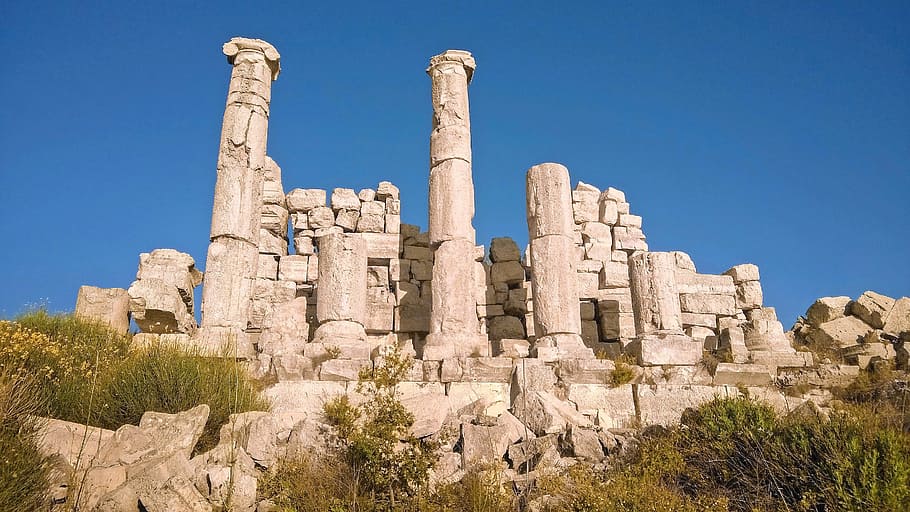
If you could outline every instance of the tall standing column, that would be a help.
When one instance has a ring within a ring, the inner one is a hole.
[[[266,151],[271,85],[280,72],[279,54],[273,46],[265,41],[237,37],[224,44],[223,51],[233,68],[227,98],[220,141],[210,240],[207,256],[203,291],[201,340],[214,348],[232,344],[240,355],[247,355],[253,348],[243,335],[247,325],[252,281],[255,277],[257,266],[261,199]]]
[[[527,173],[527,217],[529,230],[530,256],[536,340],[532,352],[535,357],[550,360],[561,358],[594,358],[593,350],[585,346],[581,337],[581,319],[576,272],[572,262],[574,252],[572,196],[568,170],[560,164],[545,163],[530,168]]]
[[[438,360],[454,356],[485,355],[489,353],[488,342],[480,332],[473,292],[475,253],[475,234],[472,224],[474,213],[474,195],[471,166],[471,147],[468,87],[476,66],[469,51],[449,50],[432,58],[427,71],[432,81],[433,123],[430,141],[429,216],[429,238],[435,254],[432,278],[432,307],[430,315],[430,328],[423,354],[423,359]]]

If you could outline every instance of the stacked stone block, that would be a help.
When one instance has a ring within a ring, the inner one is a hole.
[[[129,331],[130,321],[130,315],[129,306],[130,298],[127,290],[120,288],[102,288],[91,286],[81,286],[78,292],[75,308],[75,315],[87,319],[110,325],[113,329],[124,333]]]

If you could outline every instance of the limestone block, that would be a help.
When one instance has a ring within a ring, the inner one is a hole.
[[[290,220],[291,226],[295,235],[305,231],[309,231],[308,217],[308,213],[291,213],[290,216]],[[312,234],[308,235],[312,237]]]
[[[517,396],[513,403],[512,410],[513,415],[526,425],[535,435],[542,436],[548,434],[563,432],[570,426],[592,427],[592,422],[576,410],[574,405],[563,401],[550,393],[542,391],[534,391]]]
[[[599,342],[599,327],[596,321],[590,320],[592,321],[583,320],[581,323],[581,332],[580,334],[585,344],[590,347]]]
[[[385,229],[383,230],[387,233],[392,233],[396,234],[400,233],[401,220],[399,214],[384,214],[384,223]]]
[[[307,274],[309,257],[302,255],[289,255],[280,257],[278,265],[278,280],[292,281],[296,283],[303,283],[308,281]]]
[[[806,314],[806,318],[810,325],[817,327],[826,322],[845,316],[849,305],[851,301],[850,297],[842,296],[836,297],[827,297],[819,298],[808,310]]]
[[[315,247],[313,238],[309,236],[294,236],[294,248],[295,254],[302,255],[315,255]]]
[[[612,244],[612,231],[610,226],[604,223],[598,222],[588,222],[583,224],[581,229],[582,239],[585,243],[592,242],[598,242]]]
[[[118,288],[101,288],[85,285],[80,287],[77,297],[75,309],[75,315],[79,317],[110,325],[114,330],[125,333],[129,331],[130,319],[130,297],[126,289]]]
[[[602,428],[628,428],[635,424],[636,418],[633,394],[633,385],[627,384],[615,387],[605,384],[568,384],[568,400],[575,404],[580,413],[598,418],[599,424]]]
[[[901,336],[905,341],[910,340],[910,298],[906,297],[902,297],[897,299],[889,314],[885,319],[883,331],[894,335]]]
[[[580,309],[575,272],[565,255],[569,253],[572,242],[567,237],[559,235],[549,235],[533,239],[530,246],[532,269],[532,290],[534,301],[535,332],[538,337],[555,333],[573,333],[580,334]]]
[[[176,287],[160,279],[154,278],[147,278],[133,282],[128,291],[130,312],[135,322],[143,332],[159,334],[176,333],[194,333],[196,328],[196,322]]]
[[[731,360],[735,363],[746,363],[749,359],[749,351],[746,346],[744,330],[737,325],[736,327],[726,327],[721,329],[718,341],[718,351],[723,354],[728,354]]]
[[[604,261],[599,261],[584,259],[576,263],[575,268],[577,272],[582,273],[591,273],[596,274],[600,273],[604,265]]]
[[[674,365],[696,365],[702,360],[702,343],[682,334],[646,334],[635,339],[626,347],[626,351],[636,357],[640,365],[647,366]]]
[[[256,278],[276,280],[278,273],[278,259],[276,256],[268,254],[260,254],[258,260]]]
[[[389,277],[390,275],[390,271],[389,267],[383,266],[369,265],[367,269],[367,287],[377,287],[389,289],[390,281]]]
[[[759,281],[745,281],[736,285],[735,304],[737,309],[749,310],[762,307],[763,298],[762,289]]]
[[[472,221],[474,214],[474,191],[470,160],[454,159],[441,162],[431,169],[429,181],[429,226],[430,242],[435,245],[444,241],[457,240],[474,240]]]
[[[505,315],[504,311],[503,306],[496,304],[489,305],[477,305],[477,313],[478,317],[483,318],[499,316]]]
[[[391,233],[363,233],[359,235],[365,242],[369,259],[379,259],[388,260],[399,257],[401,251],[400,244],[399,235]],[[432,259],[432,251],[429,258]]]
[[[659,425],[670,426],[679,423],[682,413],[688,408],[693,408],[718,396],[727,397],[739,397],[739,391],[733,386],[678,385],[639,385],[636,389],[641,425]]]
[[[356,227],[356,231],[362,233],[382,233],[385,228],[385,214],[361,214]]]
[[[335,215],[332,209],[324,206],[317,206],[308,210],[308,224],[311,229],[328,228],[335,225]]]
[[[288,211],[282,206],[274,204],[265,204],[261,206],[260,215],[260,227],[280,236],[285,237],[287,233],[289,217]]]
[[[669,253],[641,253],[629,259],[629,268],[633,311],[635,315],[636,331],[641,334],[662,331],[681,331],[681,297],[677,291],[675,256]]]
[[[589,301],[585,301],[580,303],[580,307],[581,317],[582,321],[590,321],[595,320],[596,316],[596,307],[594,303]]]
[[[263,393],[272,405],[271,410],[272,414],[300,413],[317,418],[323,417],[323,407],[325,403],[340,395],[345,395],[347,391],[346,382],[304,381],[290,381],[277,383],[265,389]]]
[[[363,201],[360,205],[360,213],[363,215],[384,215],[386,212],[385,202],[375,201]]]
[[[376,200],[376,190],[367,188],[365,189],[361,189],[357,194],[358,199],[362,202],[368,202]]]
[[[286,238],[276,235],[270,231],[261,228],[260,232],[258,249],[259,253],[266,254],[270,254],[278,256],[283,256],[288,254],[288,242]]]
[[[332,210],[337,211],[342,209],[353,210],[360,210],[361,204],[356,192],[352,189],[346,188],[336,188],[332,191],[330,203]]]
[[[696,268],[694,263],[691,258],[688,254],[680,251],[672,251],[671,254],[673,254],[676,261],[676,265],[679,270],[685,270],[693,272],[696,272]]]
[[[611,226],[617,223],[619,214],[618,215],[617,204],[615,201],[607,200],[601,200],[598,204],[599,209],[598,214],[598,221]]]
[[[311,255],[308,258],[308,266],[307,273],[308,281],[314,283],[318,281],[319,272],[318,257]]]
[[[372,363],[368,360],[344,359],[329,359],[319,364],[318,371],[320,381],[334,381],[357,382],[362,369],[372,369]]]
[[[527,175],[527,214],[529,230],[529,236],[531,240],[547,235],[566,235],[572,231],[575,222],[571,204],[571,191],[568,170],[564,166],[553,163],[546,163],[529,168]]]
[[[612,187],[608,187],[607,189],[602,192],[599,198],[602,201],[607,200],[619,203],[627,202],[623,191],[616,189]]]
[[[367,295],[366,312],[364,320],[364,326],[367,334],[387,333],[392,331],[394,327],[394,299],[387,286],[383,288],[372,287],[367,289]]]
[[[488,330],[490,340],[499,340],[505,338],[523,339],[526,335],[525,330],[520,319],[514,316],[500,316],[490,318]]]
[[[420,281],[429,281],[432,279],[433,267],[433,262],[424,260],[416,260],[411,262],[409,266],[410,270],[411,278]]]
[[[317,317],[320,323],[332,320],[348,320],[363,324],[366,307],[367,269],[367,245],[362,237],[355,235],[331,235],[321,239],[319,245],[319,286],[317,290]]]
[[[309,327],[307,320],[307,301],[305,297],[299,297],[287,302],[276,304],[265,313],[262,323],[262,332],[259,339],[259,348],[260,352],[272,355],[277,354],[291,354],[303,352],[303,345],[308,341]]]
[[[603,270],[600,275],[599,288],[630,288],[629,266],[625,263],[609,261],[603,262]]]
[[[519,284],[525,280],[525,271],[523,266],[516,260],[494,262],[491,268],[491,278],[493,283],[505,283],[511,285]]]
[[[817,327],[810,330],[808,334],[809,339],[813,342],[825,346],[834,346],[839,347],[855,345],[861,343],[866,334],[873,329],[870,326],[857,317],[851,316],[846,316],[823,323]]]
[[[642,217],[637,215],[627,214],[620,214],[618,218],[618,225],[626,227],[638,228],[642,228]]]
[[[768,367],[760,364],[745,364],[719,363],[715,371],[714,378],[714,385],[753,386],[769,386],[772,382],[772,377]]]
[[[434,257],[434,254],[432,250],[426,247],[404,245],[403,258],[411,260],[428,261],[432,261]]]
[[[615,369],[615,363],[608,359],[564,359],[559,361],[556,366],[559,379],[562,384],[610,384],[612,374]]]
[[[699,326],[713,329],[717,329],[717,318],[714,314],[688,313],[685,312],[681,314],[682,322],[684,327]]]
[[[736,314],[736,306],[734,297],[731,295],[707,294],[703,293],[695,293],[691,294],[680,294],[679,299],[680,305],[683,312],[732,316]]]
[[[600,314],[606,311],[626,313],[633,313],[631,290],[627,288],[617,288],[600,290],[596,298],[598,312]]]
[[[281,206],[282,208],[286,208],[286,196],[282,184],[280,168],[271,157],[266,157],[266,164],[263,168],[263,179],[262,202],[267,205],[272,204]]]
[[[420,290],[416,284],[406,281],[401,281],[396,283],[395,282],[394,290],[397,304],[401,305],[412,304],[417,304],[421,303]]]
[[[491,416],[498,416],[509,409],[510,397],[510,385],[506,383],[459,382],[446,383],[446,394],[453,409],[457,411],[473,404],[478,406],[479,412]]]
[[[261,327],[267,313],[273,309],[275,305],[289,302],[296,297],[296,284],[292,281],[276,281],[264,279],[255,279],[253,283],[247,318],[249,327]]]
[[[327,194],[325,190],[317,189],[298,189],[291,190],[286,197],[287,208],[290,212],[294,213],[298,212],[305,213],[317,207],[325,207]]]
[[[573,221],[577,224],[581,224],[589,222],[595,222],[599,221],[599,207],[598,203],[585,201],[586,202],[579,202],[573,201],[572,205],[573,213]]]
[[[584,244],[584,255],[586,259],[602,261],[603,262],[610,262],[613,260],[612,241],[608,242],[593,242]]]
[[[504,313],[514,316],[522,317],[529,312],[528,301],[528,289],[524,288],[518,288],[509,290],[507,299],[503,306]]]
[[[614,249],[630,251],[647,251],[648,249],[644,234],[637,228],[632,228],[615,226],[613,229],[614,239]]]
[[[440,380],[444,382],[492,382],[509,383],[511,378],[513,369],[513,360],[505,357],[460,357],[446,359],[442,361],[441,367]]]
[[[430,306],[422,302],[402,304],[395,307],[395,312],[394,324],[397,331],[412,333],[415,332],[424,333],[429,332],[430,324]]]
[[[140,262],[136,278],[139,280],[152,278],[161,280],[176,287],[181,296],[191,312],[194,306],[194,288],[202,282],[203,273],[195,268],[194,259],[188,254],[171,249],[157,249],[147,253],[140,254]]]
[[[723,273],[732,277],[737,284],[747,281],[759,281],[760,277],[759,270],[757,266],[753,264],[743,264],[732,267]]]
[[[335,218],[335,225],[339,226],[346,232],[353,232],[357,228],[360,217],[360,212],[357,210],[350,210],[342,209],[337,211]]]
[[[895,300],[889,297],[870,291],[866,291],[854,302],[850,306],[850,313],[874,328],[879,329],[883,328],[885,320],[895,304]]]
[[[491,242],[490,251],[490,258],[494,263],[512,261],[519,261],[521,257],[520,251],[517,245],[512,238],[493,238]]]
[[[727,275],[721,275],[699,274],[687,270],[683,270],[676,273],[676,282],[679,293],[701,293],[712,294],[733,295],[737,289],[731,276]]]
[[[384,200],[388,199],[399,200],[400,198],[400,193],[398,187],[387,181],[381,181],[378,185],[376,192],[376,200]]]
[[[331,235],[342,234],[344,231],[342,227],[333,225],[333,226],[321,228],[316,228],[313,237],[316,239]]]
[[[612,340],[633,338],[636,334],[634,317],[633,313],[606,312],[601,314],[600,319],[600,339],[605,340]]]

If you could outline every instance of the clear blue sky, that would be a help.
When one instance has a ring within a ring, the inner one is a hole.
[[[402,188],[404,221],[425,226],[430,119],[429,80],[423,71],[430,56],[448,48],[470,49],[479,63],[471,91],[478,243],[499,235],[526,241],[523,180],[527,167],[547,160],[565,163],[576,180],[623,189],[643,224],[652,250],[685,250],[702,272],[717,273],[737,263],[754,262],[761,268],[766,304],[776,306],[787,326],[820,295],[856,295],[869,288],[893,296],[910,295],[910,12],[909,2],[559,2],[397,3],[213,2],[208,6],[163,2],[7,2],[0,5],[0,94],[5,104],[0,126],[0,318],[15,315],[30,303],[47,302],[51,310],[71,310],[80,284],[127,288],[134,278],[140,252],[168,246],[191,253],[203,267],[207,247],[219,132],[230,70],[220,45],[234,35],[265,38],[281,51],[283,70],[273,89],[269,152],[283,168],[285,188],[369,187],[386,178]]]

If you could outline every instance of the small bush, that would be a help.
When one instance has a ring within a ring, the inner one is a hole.
[[[629,383],[635,378],[635,374],[634,365],[636,361],[631,356],[624,354],[615,360],[615,368],[611,374],[611,387],[617,387]]]
[[[344,512],[358,510],[369,510],[369,502],[359,495],[356,475],[352,474],[349,467],[339,458],[331,456],[317,458],[304,458],[296,460],[285,460],[273,466],[259,479],[257,488],[260,498],[271,500],[282,512]]]
[[[241,366],[235,360],[218,357],[206,357],[195,351],[171,345],[159,344],[135,350],[107,374],[98,400],[103,413],[97,420],[101,427],[114,428],[127,423],[137,423],[145,411],[172,413],[183,411],[204,403],[210,407],[210,415],[196,451],[203,451],[217,445],[220,427],[228,421],[230,414],[256,410],[268,410],[268,403],[260,397]]]
[[[500,463],[493,463],[468,471],[459,482],[442,486],[431,493],[419,509],[431,512],[496,512],[515,511],[519,510],[517,497],[510,486],[505,485]]]
[[[13,375],[8,372],[0,371],[0,510],[9,511],[35,512],[48,510],[48,483],[51,467],[49,459],[39,451],[36,439],[41,425],[38,415],[45,408],[39,388],[34,379],[26,375]]]
[[[430,471],[436,462],[438,445],[434,442],[415,438],[407,431],[414,423],[414,416],[401,404],[396,395],[396,388],[411,367],[412,361],[396,352],[387,355],[382,364],[376,366],[372,374],[368,371],[361,371],[357,391],[367,396],[362,405],[352,405],[344,395],[326,403],[324,410],[326,416],[335,427],[339,437],[345,446],[344,459],[358,477],[364,491],[368,492],[377,506],[394,508],[397,502],[415,499],[426,486]]]

